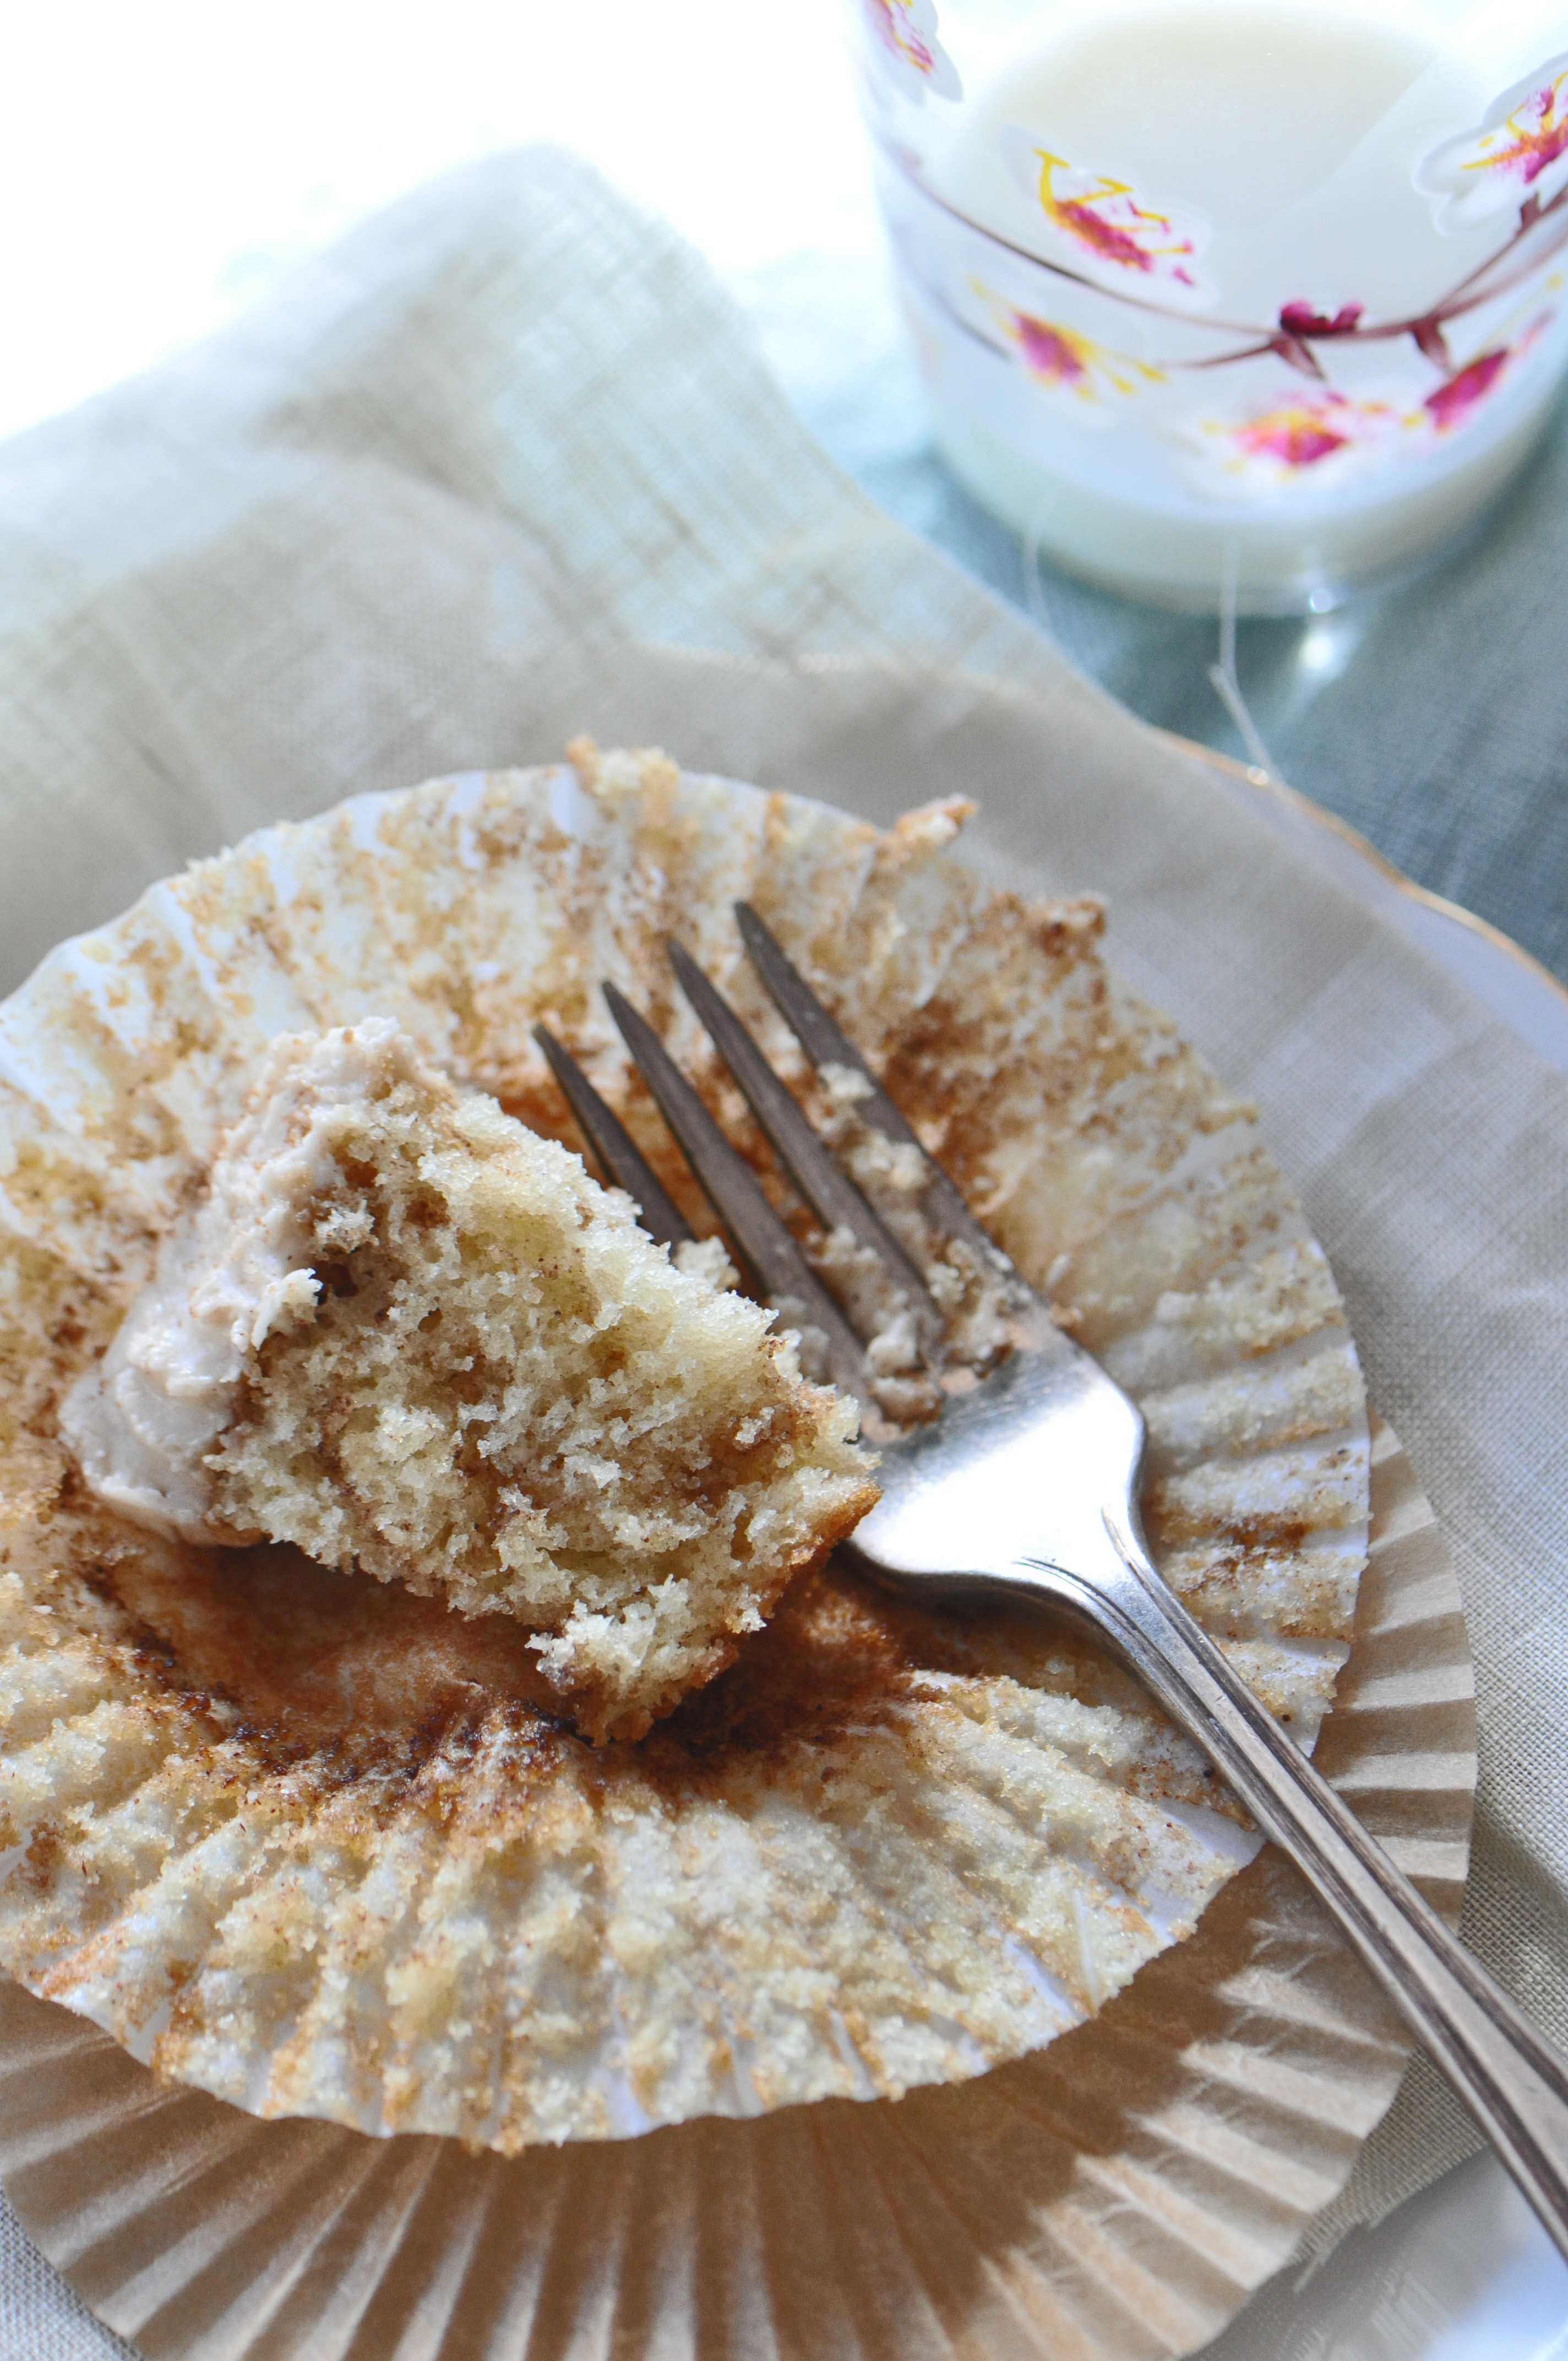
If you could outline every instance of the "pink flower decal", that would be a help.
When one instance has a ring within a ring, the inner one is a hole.
[[[863,0],[866,20],[874,41],[904,93],[920,102],[928,91],[954,102],[962,98],[962,90],[958,73],[938,38],[938,16],[932,0]]]
[[[1161,370],[1116,352],[1058,323],[1049,322],[1002,302],[978,285],[976,291],[987,296],[1003,333],[1014,345],[1029,373],[1038,383],[1072,391],[1086,400],[1093,400],[1103,385],[1124,395],[1136,391],[1139,383],[1160,380]]]
[[[1023,357],[1031,373],[1050,384],[1072,386],[1081,390],[1089,390],[1090,356],[1086,341],[1067,330],[1016,311],[1012,315],[1012,326]]]
[[[1354,332],[1363,316],[1365,306],[1358,302],[1345,303],[1332,314],[1318,311],[1308,302],[1298,301],[1285,303],[1278,315],[1279,326],[1291,335],[1301,338],[1339,336]]]
[[[1236,448],[1247,456],[1272,458],[1290,472],[1310,468],[1349,446],[1355,439],[1354,406],[1336,394],[1286,403],[1232,430]]]
[[[1176,433],[1189,455],[1180,470],[1194,490],[1222,500],[1255,498],[1326,479],[1337,482],[1373,465],[1399,436],[1403,422],[1394,403],[1375,400],[1355,401],[1327,388],[1278,401],[1269,406],[1189,419]]]
[[[1432,149],[1415,169],[1415,184],[1424,193],[1444,199],[1436,215],[1439,228],[1454,235],[1465,234],[1534,202],[1538,208],[1568,182],[1568,55],[1559,55],[1513,86],[1492,104],[1481,124]]]
[[[1506,347],[1486,352],[1463,368],[1426,397],[1423,407],[1440,431],[1448,431],[1463,423],[1490,390],[1512,356]]]
[[[1556,304],[1549,302],[1515,334],[1507,328],[1497,342],[1457,368],[1425,398],[1421,412],[1438,431],[1445,434],[1464,424],[1497,381],[1532,349],[1555,316]]]
[[[1079,261],[1097,264],[1121,277],[1135,277],[1168,293],[1177,292],[1190,302],[1211,301],[1212,293],[1194,266],[1205,235],[1204,224],[1142,200],[1131,183],[1102,173],[1080,170],[1038,144],[1034,136],[1017,126],[1006,126],[998,140],[1016,183],[1036,201],[1047,223],[1070,247]]]

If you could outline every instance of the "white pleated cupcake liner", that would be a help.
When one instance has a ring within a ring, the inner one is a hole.
[[[1289,1867],[1268,1849],[1211,1905],[1194,1938],[1153,1960],[1098,2018],[1038,2053],[959,2086],[919,2090],[900,2102],[827,2102],[744,2122],[706,2118],[635,2139],[532,2150],[510,2160],[431,2137],[373,2138],[309,2120],[259,2122],[193,2089],[163,2086],[93,2026],[13,1986],[0,1986],[0,2173],[27,2230],[99,2316],[156,2361],[1135,2361],[1189,2352],[1213,2335],[1294,2250],[1309,2220],[1343,2187],[1360,2145],[1391,2103],[1410,2046],[1398,2020]],[[1458,1590],[1440,1531],[1390,1429],[1375,1427],[1372,1553],[1359,1598],[1354,1645],[1317,1755],[1372,1829],[1451,1916],[1464,1893],[1475,1774],[1473,1674]]]

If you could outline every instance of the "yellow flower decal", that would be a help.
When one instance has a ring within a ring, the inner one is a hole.
[[[975,282],[976,291],[986,298],[1002,329],[1032,377],[1043,384],[1074,392],[1083,399],[1092,401],[1102,385],[1124,395],[1137,391],[1141,384],[1161,381],[1163,372],[1150,365],[1128,357],[1058,323],[1051,322],[1009,305]]]
[[[1501,216],[1530,206],[1537,210],[1568,182],[1568,55],[1559,55],[1513,86],[1493,104],[1481,124],[1434,148],[1415,169],[1415,183],[1425,193],[1444,198],[1437,216],[1439,228],[1459,236]]]
[[[1119,275],[1137,277],[1168,293],[1178,292],[1190,302],[1207,300],[1212,292],[1196,269],[1196,258],[1206,234],[1202,222],[1144,200],[1130,182],[1111,175],[1077,168],[1018,126],[1008,126],[1000,134],[1000,147],[1018,185],[1037,203],[1046,222],[1084,261],[1108,267]]]

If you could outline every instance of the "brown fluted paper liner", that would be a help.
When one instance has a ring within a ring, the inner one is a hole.
[[[85,2020],[0,1985],[0,2174],[27,2231],[102,2319],[162,2361],[1124,2361],[1187,2353],[1214,2334],[1290,2253],[1309,2218],[1341,2190],[1361,2143],[1392,2101],[1409,2047],[1398,2021],[1288,1866],[1269,1848],[1215,1900],[1192,1939],[1156,1959],[1098,2018],[1042,2052],[960,2086],[922,2090],[897,2103],[825,2103],[745,2123],[710,2118],[634,2139],[498,2158],[431,2137],[371,2138],[315,2121],[259,2122],[201,2092],[164,2086]],[[1354,1646],[1317,1756],[1374,1832],[1450,1915],[1463,1894],[1475,1769],[1472,1667],[1458,1590],[1441,1533],[1391,1429],[1374,1423],[1372,1554],[1358,1602]]]

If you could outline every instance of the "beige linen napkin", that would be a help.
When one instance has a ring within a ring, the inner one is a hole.
[[[1468,1938],[1546,2026],[1568,2040],[1564,1670],[1568,1657],[1568,1522],[1562,1480],[1562,1338],[1568,1288],[1568,1089],[1448,977],[1273,833],[1219,782],[1085,684],[1036,632],[855,492],[795,425],[701,261],[566,156],[541,149],[496,159],[414,195],[353,235],[225,335],[0,450],[0,870],[7,988],[61,934],[111,914],[151,879],[261,821],[444,770],[548,756],[572,730],[679,739],[683,759],[850,798],[897,673],[871,693],[850,657],[948,673],[947,723],[919,769],[961,789],[984,722],[964,668],[997,678],[1033,719],[1037,765],[992,764],[975,856],[999,875],[1025,854],[1062,884],[1110,891],[1115,960],[1170,1009],[1229,1082],[1255,1096],[1344,1287],[1375,1400],[1397,1426],[1455,1545],[1479,1664],[1485,1758]],[[1420,2062],[1316,2243],[1381,2213],[1475,2143],[1464,2114]],[[0,2345],[49,2357],[118,2349],[61,2291],[49,2319],[15,2227],[0,2222]],[[748,661],[804,664],[822,703],[821,773],[778,777]],[[671,701],[669,662],[639,670],[642,639],[732,652],[731,683]]]

